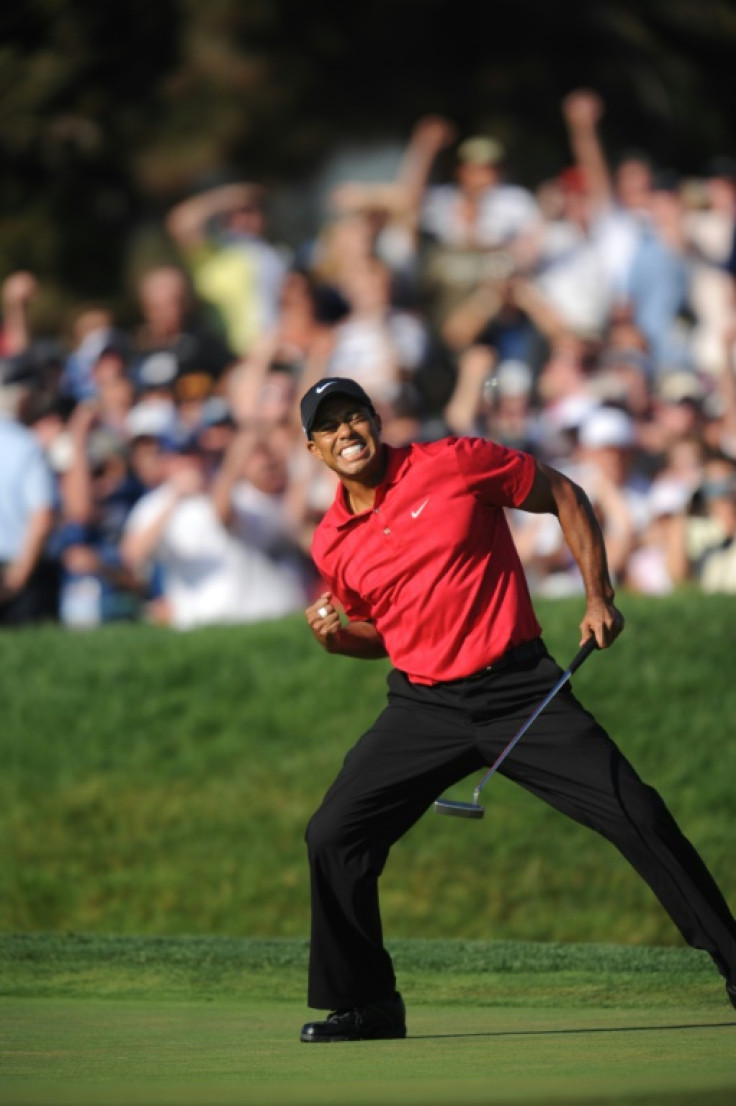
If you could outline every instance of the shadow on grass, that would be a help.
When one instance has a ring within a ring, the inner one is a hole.
[[[736,1021],[716,1023],[698,1023],[673,1025],[598,1027],[589,1027],[558,1029],[520,1030],[508,1030],[462,1033],[410,1034],[408,1039],[422,1040],[462,1038],[490,1038],[539,1036],[576,1035],[675,1031],[707,1029],[725,1029],[736,1030]]]

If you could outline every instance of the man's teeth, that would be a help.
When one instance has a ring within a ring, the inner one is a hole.
[[[362,451],[363,447],[362,443],[355,444],[345,447],[341,452],[341,456],[346,459],[350,459],[354,456],[356,456]]]

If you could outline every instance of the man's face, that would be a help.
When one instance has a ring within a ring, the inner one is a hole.
[[[130,462],[132,470],[145,487],[152,488],[158,486],[163,477],[163,460],[160,445],[154,437],[142,436],[133,440],[130,450]]]
[[[320,407],[311,432],[308,448],[313,455],[322,461],[340,477],[370,483],[379,480],[383,464],[380,436],[381,421],[379,416],[370,409],[352,398],[344,395],[336,395],[326,400]]]
[[[615,173],[617,190],[620,202],[624,207],[635,210],[647,206],[650,198],[652,179],[651,170],[647,164],[635,158],[629,158],[620,165]]]
[[[499,177],[498,167],[494,164],[467,162],[458,164],[456,171],[456,178],[461,188],[465,193],[475,196],[480,195],[488,189],[495,187],[498,183]]]

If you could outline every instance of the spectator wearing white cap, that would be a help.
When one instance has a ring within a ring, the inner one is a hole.
[[[445,411],[445,418],[450,429],[456,433],[480,435],[511,447],[535,452],[538,442],[537,418],[532,406],[533,390],[533,373],[528,363],[515,359],[506,359],[494,366],[494,354],[489,348],[480,346],[469,349],[460,361],[458,376],[455,388]]]
[[[686,487],[681,481],[669,478],[654,481],[648,500],[649,520],[639,533],[635,546],[630,553],[621,580],[629,590],[642,594],[661,596],[671,594],[677,583],[677,566],[673,558],[673,551],[677,538],[677,527],[686,510],[690,498]]]
[[[583,420],[579,429],[576,476],[594,503],[601,505],[607,519],[602,523],[612,574],[620,579],[625,570],[626,563],[638,535],[650,520],[647,499],[651,479],[637,467],[640,459],[635,422],[626,410],[610,405],[601,405],[590,412]]]
[[[504,146],[495,138],[484,134],[464,138],[457,148],[453,183],[431,186],[425,194],[421,216],[421,226],[440,243],[450,246],[492,249],[512,245],[519,236],[536,228],[540,217],[535,200],[527,189],[503,181],[503,168],[506,152]]]
[[[424,237],[420,260],[420,280],[432,325],[440,327],[446,317],[482,283],[501,269],[506,275],[524,253],[525,240],[536,232],[541,220],[539,209],[530,190],[505,180],[506,149],[496,137],[480,134],[466,137],[455,147],[452,180],[429,183],[438,154],[455,143],[456,129],[450,121],[441,117],[423,117],[415,125],[404,160],[404,167],[395,192],[401,197],[399,202],[410,215]]]
[[[569,456],[577,446],[577,432],[588,414],[601,405],[591,388],[591,374],[592,368],[590,351],[580,338],[568,335],[558,339],[551,345],[536,382],[536,392],[540,406],[541,453],[544,459],[555,465]]]
[[[604,536],[608,565],[614,579],[621,579],[636,538],[637,525],[630,501],[630,488],[627,481],[628,463],[619,454],[629,454],[633,447],[633,429],[625,413],[617,409],[569,402],[568,426],[569,453],[557,462],[561,469],[584,488],[594,509]],[[567,550],[557,520],[552,516],[532,516],[529,520],[520,512],[513,512],[511,521],[516,543],[534,592],[550,598],[580,593],[583,585],[579,569]]]
[[[585,479],[585,466],[602,472],[613,484],[622,489],[629,503],[636,524],[641,526],[647,521],[646,497],[651,481],[637,466],[639,456],[636,424],[629,413],[618,407],[605,404],[593,409],[584,419],[579,429],[579,455],[581,466],[581,480]]]
[[[515,359],[507,359],[500,362],[495,372],[485,383],[484,396],[488,409],[484,427],[484,436],[509,447],[534,453],[538,452],[539,436],[538,420],[533,405],[534,382],[532,369],[526,362]]]

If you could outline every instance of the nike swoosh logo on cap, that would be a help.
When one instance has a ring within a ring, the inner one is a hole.
[[[320,394],[327,388],[334,385],[335,381],[330,381],[322,385],[315,387],[315,393]]]

